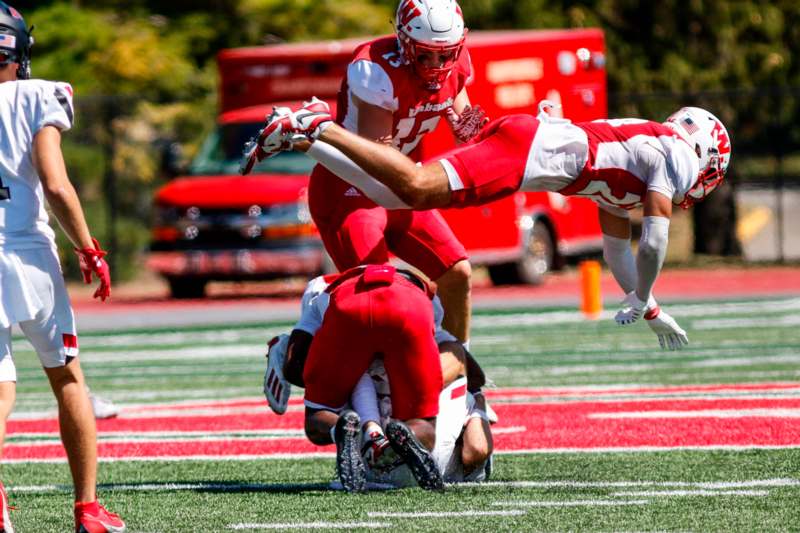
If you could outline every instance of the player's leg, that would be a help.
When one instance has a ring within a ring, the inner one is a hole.
[[[469,339],[469,325],[471,313],[471,269],[464,246],[460,243],[440,213],[434,210],[424,211],[396,211],[389,211],[386,238],[390,251],[422,272],[437,283],[438,293],[445,311],[443,327],[464,343]]]
[[[457,262],[441,276],[435,280],[445,313],[443,323],[443,328],[456,336],[459,340],[465,343],[469,342],[469,334],[471,318],[471,277],[472,273],[471,266],[468,260],[464,259]]]
[[[313,219],[320,232],[321,239],[336,268],[341,272],[362,264],[379,264],[388,261],[389,254],[384,235],[387,224],[386,210],[377,206],[353,187],[342,181],[321,165],[317,165],[312,173],[309,189],[309,208]]]
[[[85,388],[85,380],[77,358],[73,358],[70,362],[60,367],[44,368],[58,403],[61,438],[66,451],[75,487],[75,500],[79,502],[90,502],[96,499],[95,491],[97,472],[96,427],[91,404]]]
[[[16,372],[14,363],[12,358],[11,341],[11,326],[6,327],[0,327],[0,451],[4,443],[7,420],[13,408],[16,395]]]
[[[36,351],[45,370],[58,403],[61,438],[66,451],[75,489],[75,505],[74,509],[76,529],[83,528],[88,531],[125,531],[125,525],[118,515],[109,512],[97,502],[96,493],[97,463],[96,424],[80,364],[77,358],[78,346],[74,328],[74,318],[58,260],[53,249],[37,249],[15,252],[22,264],[25,280],[41,301],[42,307],[33,320],[20,321],[20,327]]]

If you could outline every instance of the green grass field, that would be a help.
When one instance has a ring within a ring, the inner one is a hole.
[[[232,460],[117,461],[100,464],[101,500],[125,518],[131,532],[253,531],[314,529],[345,530],[396,529],[406,531],[800,531],[800,447],[741,449],[558,453],[498,453],[491,483],[450,487],[443,496],[412,489],[352,496],[327,489],[335,470],[331,458]],[[596,322],[583,321],[573,310],[560,308],[477,311],[474,320],[472,350],[498,387],[573,387],[577,388],[782,382],[798,382],[800,367],[800,298],[779,300],[677,304],[666,307],[688,331],[692,345],[682,352],[661,352],[654,336],[643,323],[621,329],[607,316]],[[93,390],[127,407],[260,396],[266,339],[292,326],[284,322],[235,326],[81,333],[82,362]],[[18,510],[11,515],[19,532],[64,532],[71,528],[69,476],[66,464],[12,462],[3,466],[2,477]],[[35,356],[26,342],[17,338],[14,351],[20,378],[15,420],[53,414],[55,405]],[[780,430],[800,434],[800,408],[783,409]],[[37,438],[54,440],[53,436],[15,435],[13,422],[7,443],[20,446]],[[800,401],[800,393],[796,390],[766,394],[787,401]]]

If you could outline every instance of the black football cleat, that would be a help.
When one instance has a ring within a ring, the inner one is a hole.
[[[425,490],[444,491],[444,484],[442,476],[431,454],[419,441],[407,425],[399,421],[393,420],[386,425],[386,434],[393,449],[405,462],[411,471],[419,486]]]
[[[335,427],[334,434],[337,451],[336,458],[338,475],[344,490],[350,493],[366,491],[366,469],[360,451],[360,436],[361,424],[359,415],[355,411],[347,410],[340,415]]]

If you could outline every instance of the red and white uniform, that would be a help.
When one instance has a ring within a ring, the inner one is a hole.
[[[448,176],[452,193],[451,206],[466,206],[484,203],[517,191],[549,191],[592,198],[603,208],[620,215],[641,204],[647,191],[659,192],[679,203],[697,179],[699,172],[699,159],[690,146],[671,129],[657,122],[635,119],[600,120],[575,124],[559,119],[541,121],[531,115],[511,115],[490,123],[470,145],[458,148],[444,155],[440,161]]]
[[[461,444],[460,440],[466,425],[472,418],[484,416],[476,407],[475,397],[467,390],[467,381],[465,377],[459,377],[443,389],[439,396],[439,411],[436,421],[436,437],[432,455],[443,477],[446,482],[482,481],[485,476],[485,468],[477,468],[470,476],[465,476],[461,459]],[[393,416],[391,400],[392,390],[386,376],[382,360],[375,360],[368,371],[377,392],[382,427],[386,425]],[[416,482],[408,467],[402,463],[387,471],[368,469],[368,481],[400,487],[415,486]]]
[[[314,337],[310,347],[303,374],[305,385],[305,406],[312,408],[339,411],[346,405],[356,385],[378,354],[382,354],[387,376],[392,385],[392,411],[399,420],[436,417],[438,410],[438,400],[442,387],[441,363],[435,332],[433,293],[426,287],[420,287],[389,265],[370,265],[351,269],[335,277],[321,277],[311,281],[303,297],[301,317],[294,329],[306,331]]]
[[[18,324],[37,352],[44,367],[64,366],[67,357],[76,356],[78,351],[73,312],[65,286],[57,254],[54,231],[49,227],[42,186],[32,158],[32,146],[35,135],[46,126],[53,126],[63,131],[70,129],[73,122],[72,88],[69,84],[40,80],[23,80],[0,83],[0,182],[0,381],[16,381],[16,374],[11,355],[11,325]]]
[[[361,264],[387,262],[390,252],[423,271],[431,279],[436,279],[457,262],[467,257],[466,251],[437,211],[387,210],[378,206],[359,191],[336,176],[321,165],[317,165],[311,176],[309,191],[310,210],[327,250],[340,271]],[[457,64],[438,92],[428,91],[409,65],[405,64],[398,50],[396,37],[390,36],[371,41],[357,48],[340,91],[337,122],[350,131],[357,133],[358,109],[353,102],[354,96],[367,103],[389,111],[393,114],[392,145],[415,160],[419,158],[419,143],[423,136],[435,129],[471,77],[471,64],[467,50],[463,48]]]

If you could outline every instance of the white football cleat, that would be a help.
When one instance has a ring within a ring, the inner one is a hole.
[[[111,401],[89,392],[89,398],[91,403],[93,414],[96,419],[107,419],[117,417],[120,412],[120,408]]]
[[[291,385],[284,377],[283,369],[286,359],[289,340],[289,335],[285,334],[281,334],[270,341],[267,355],[268,363],[264,378],[263,390],[268,403],[273,412],[279,415],[283,414],[287,411],[289,397],[291,393]]]

